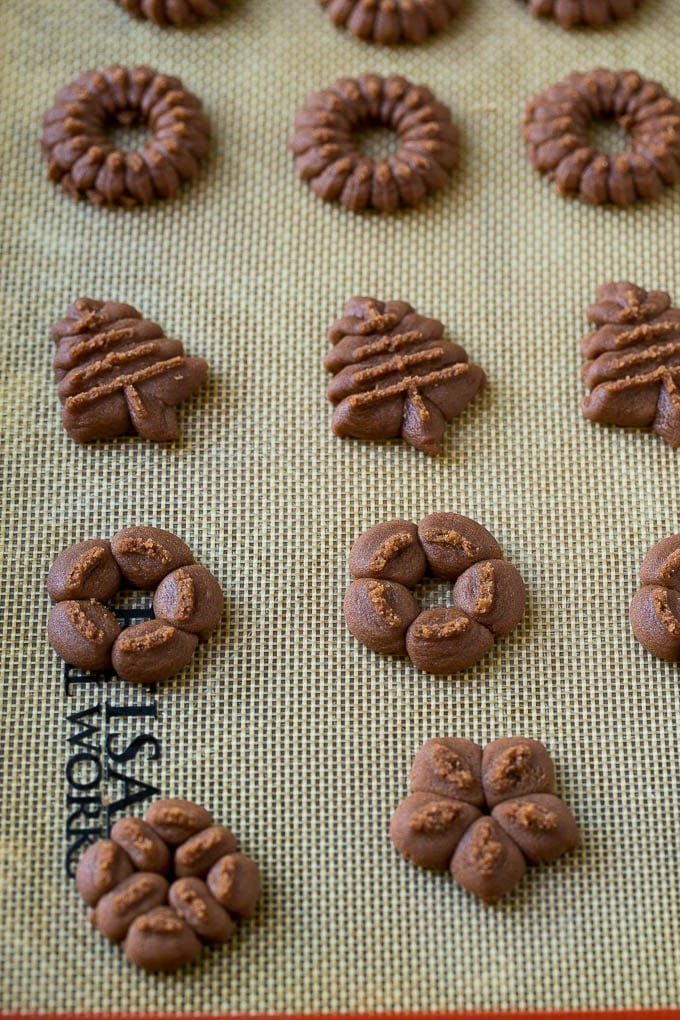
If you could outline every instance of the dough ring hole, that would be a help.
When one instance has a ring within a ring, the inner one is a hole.
[[[376,162],[387,159],[399,151],[400,143],[399,136],[393,128],[381,122],[370,122],[358,127],[354,135],[355,146],[361,156],[371,158]]]
[[[139,152],[146,146],[152,136],[151,130],[147,120],[139,117],[135,111],[130,111],[129,120],[125,111],[120,115],[110,120],[105,126],[105,131],[108,144],[115,149],[125,153]]]
[[[120,589],[106,604],[118,619],[122,627],[128,627],[154,618],[153,607],[153,592],[140,590],[125,586]]]
[[[623,154],[629,151],[631,147],[631,138],[621,127],[616,118],[612,117],[602,117],[593,120],[588,127],[588,141],[595,150],[608,156],[615,156]]]
[[[427,577],[413,588],[413,594],[420,606],[422,611],[441,608],[449,608],[454,605],[453,592],[454,583],[450,581]]]

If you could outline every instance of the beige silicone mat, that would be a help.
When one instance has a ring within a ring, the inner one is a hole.
[[[680,1003],[680,802],[678,669],[652,658],[633,641],[626,616],[640,561],[653,542],[679,529],[679,455],[651,433],[594,427],[581,418],[578,338],[586,330],[583,309],[603,280],[627,278],[680,295],[680,188],[628,211],[588,208],[559,198],[528,167],[519,133],[526,98],[574,69],[634,67],[680,94],[680,3],[645,0],[636,18],[609,31],[568,33],[532,19],[521,0],[469,0],[452,30],[420,49],[376,49],[335,30],[315,0],[237,0],[222,17],[194,31],[163,30],[129,19],[112,0],[1,0],[2,262],[1,413],[3,811],[0,827],[3,1010],[262,1011],[668,1006]],[[105,805],[142,791],[140,783],[206,803],[263,867],[264,893],[257,918],[181,976],[149,977],[128,968],[120,951],[92,932],[63,866],[71,829],[100,826]],[[435,510],[462,511],[488,526],[526,579],[530,594],[526,621],[477,666],[455,679],[436,679],[361,648],[345,629],[341,614],[349,545],[367,526],[399,515],[416,520]],[[497,908],[485,909],[446,878],[416,870],[400,859],[385,836],[391,812],[406,791],[411,757],[424,738],[459,734],[483,742],[515,732],[543,739],[556,759],[560,788],[584,831],[581,851],[530,874]],[[60,549],[85,537],[106,536],[132,522],[176,530],[220,580],[229,604],[223,627],[182,675],[153,693],[117,682],[64,687],[63,666],[46,642],[45,572]],[[38,144],[42,111],[81,69],[145,62],[178,75],[202,98],[215,131],[212,153],[199,178],[175,199],[144,211],[112,212],[72,202],[45,179]],[[462,165],[447,189],[419,210],[390,217],[356,216],[316,200],[297,178],[286,146],[292,118],[310,90],[368,69],[426,82],[450,106],[464,137]],[[445,454],[434,461],[405,445],[341,442],[330,435],[323,366],[326,328],[353,293],[402,298],[443,321],[487,372],[491,386],[447,432]],[[209,389],[183,407],[181,443],[161,448],[135,438],[81,449],[62,432],[51,368],[50,326],[78,295],[129,301],[212,365]]]

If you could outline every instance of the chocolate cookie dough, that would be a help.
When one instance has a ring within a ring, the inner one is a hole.
[[[643,0],[528,0],[531,13],[538,18],[551,18],[564,29],[580,26],[589,27],[602,27],[613,23],[618,20],[628,18]]]
[[[577,196],[586,203],[594,205],[612,203],[625,208],[640,199],[658,197],[665,187],[675,185],[680,179],[680,103],[668,94],[662,84],[647,80],[633,70],[617,71],[598,68],[586,74],[573,73],[562,83],[551,86],[531,99],[526,109],[523,132],[532,166],[553,181],[558,194]],[[626,152],[614,156],[599,151],[590,143],[589,128],[594,122],[613,120],[627,136],[630,144]]]
[[[401,206],[418,206],[427,195],[444,187],[458,160],[458,133],[448,108],[437,100],[428,87],[413,84],[401,76],[382,77],[375,74],[366,74],[356,78],[344,78],[308,97],[307,106],[295,116],[295,132],[290,142],[299,176],[308,183],[315,194],[326,201],[337,201],[353,212],[371,209],[390,214]],[[376,126],[391,128],[398,135],[399,149],[390,157],[375,160],[363,154],[356,141],[357,131]]]
[[[591,392],[580,402],[584,416],[594,422],[632,427],[650,427],[673,447],[680,447],[680,401],[678,396],[680,337],[680,309],[672,307],[670,295],[664,291],[647,291],[627,281],[603,284],[597,291],[598,302],[586,310],[587,318],[597,328],[581,340],[581,352],[587,360],[582,368],[582,378]]]
[[[53,368],[63,409],[62,422],[72,439],[82,443],[111,438],[133,432],[149,440],[164,442],[176,440],[180,436],[175,407],[205,384],[208,372],[207,362],[202,359],[185,357],[181,341],[166,338],[160,326],[143,318],[133,306],[112,301],[103,302],[80,297],[72,305],[64,317],[52,327],[52,337],[57,348],[53,361]]]
[[[527,591],[518,570],[504,560],[498,543],[486,529],[470,519],[454,513],[436,513],[423,518],[417,527],[410,521],[397,520],[374,526],[357,539],[350,553],[350,570],[354,578],[344,598],[344,615],[349,631],[364,645],[383,654],[407,655],[417,668],[436,675],[452,674],[476,664],[492,647],[496,638],[510,632],[523,618]],[[410,589],[429,576],[454,583],[453,606],[422,611]]]
[[[460,9],[462,0],[318,0],[325,7],[334,24],[345,28],[360,39],[390,45],[403,42],[417,44],[424,42],[429,35],[443,31]]]
[[[408,303],[400,301],[383,302],[369,297],[354,297],[348,301],[343,316],[329,328],[328,337],[331,347],[323,365],[334,376],[327,390],[328,399],[335,407],[331,428],[336,436],[366,439],[387,439],[399,437],[430,456],[440,453],[446,423],[452,421],[486,385],[486,376],[479,366],[470,362],[463,347],[444,338],[444,326],[439,321],[421,316]]]
[[[658,542],[645,557],[640,570],[641,587],[636,592],[630,605],[630,621],[636,639],[650,652],[657,657],[667,661],[680,662],[680,535],[673,535]]]
[[[554,766],[546,747],[532,738],[510,737],[494,741],[483,750],[471,741],[460,738],[435,738],[427,741],[418,751],[411,770],[412,793],[397,807],[390,825],[390,837],[403,858],[418,866],[435,870],[449,870],[457,883],[487,904],[494,904],[520,880],[529,864],[548,863],[579,845],[579,832],[570,810],[555,794]]]
[[[237,852],[237,840],[226,827],[213,825],[212,815],[201,806],[182,799],[166,799],[151,804],[144,820],[130,816],[116,821],[109,839],[101,840],[89,847],[80,860],[76,872],[76,888],[91,909],[91,923],[109,940],[122,943],[129,962],[151,972],[172,971],[194,960],[203,945],[226,942],[235,931],[235,921],[253,915],[260,890],[259,868],[249,857]]]
[[[127,68],[115,65],[100,71],[87,71],[59,91],[53,107],[44,115],[41,148],[48,165],[47,176],[73,198],[85,198],[97,205],[131,207],[174,196],[182,182],[193,179],[209,147],[210,127],[199,99],[185,88],[179,78],[160,73],[146,66]],[[117,149],[110,142],[108,130],[112,125],[148,125],[150,137],[139,151],[128,152]]]
[[[48,637],[52,646],[65,661],[77,668],[100,671],[114,670],[121,679],[151,684],[167,679],[187,665],[200,642],[206,641],[219,622],[225,602],[218,582],[205,568],[196,564],[187,545],[171,533],[151,527],[129,527],[115,534],[110,542],[98,539],[78,543],[62,552],[53,563],[47,578],[48,593],[54,602],[48,621]],[[112,598],[125,581],[133,587],[148,589],[158,586],[154,600],[155,618],[122,630],[114,614],[101,603]]]
[[[128,14],[136,18],[147,19],[160,27],[171,26],[180,28],[195,24],[204,19],[215,16],[221,12],[226,5],[227,0],[115,0]]]

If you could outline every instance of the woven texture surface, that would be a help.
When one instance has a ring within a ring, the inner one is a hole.
[[[532,19],[520,0],[470,0],[450,31],[419,49],[375,49],[334,28],[315,0],[240,0],[209,25],[181,33],[130,20],[112,0],[3,0],[0,137],[3,237],[0,373],[3,787],[0,858],[3,957],[0,1002],[3,1009],[217,1011],[668,1006],[680,1002],[680,806],[678,670],[647,655],[632,639],[626,616],[640,561],[653,542],[678,530],[678,455],[650,432],[597,428],[580,417],[579,340],[598,283],[624,278],[680,296],[680,188],[624,212],[561,200],[528,166],[519,133],[525,101],[574,69],[633,67],[679,94],[680,5],[672,0],[646,0],[635,19],[604,32],[566,32]],[[119,775],[207,804],[262,867],[265,888],[258,915],[225,947],[208,952],[185,974],[157,978],[135,972],[89,925],[63,864],[72,828],[103,825],[106,804],[139,790]],[[371,654],[350,637],[340,615],[350,544],[369,525],[401,515],[414,520],[440,509],[468,514],[490,529],[528,584],[529,606],[524,622],[475,668],[452,680],[419,675],[409,663]],[[391,812],[406,792],[412,755],[430,735],[461,735],[481,742],[517,732],[544,740],[556,761],[559,789],[583,829],[583,847],[549,867],[534,869],[498,907],[486,910],[445,877],[419,871],[398,858],[386,835]],[[64,546],[134,523],[165,527],[179,534],[222,583],[229,607],[222,627],[181,675],[153,693],[120,683],[64,685],[63,666],[47,644],[45,573]],[[203,101],[215,133],[210,160],[175,200],[137,211],[112,212],[73,202],[45,179],[38,143],[41,114],[80,70],[141,62],[178,75]],[[449,187],[416,212],[360,217],[317,200],[297,178],[287,146],[293,115],[314,88],[362,71],[397,72],[430,86],[462,127],[462,162]],[[326,329],[354,293],[409,300],[421,313],[439,318],[488,374],[490,386],[448,430],[444,455],[433,461],[406,445],[340,441],[331,436],[322,362]],[[165,448],[134,438],[81,449],[63,433],[51,370],[50,326],[79,295],[130,302],[212,366],[208,389],[182,407],[182,441]]]

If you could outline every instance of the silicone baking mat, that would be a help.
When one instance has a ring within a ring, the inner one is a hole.
[[[653,542],[678,530],[679,455],[650,432],[597,427],[581,418],[578,337],[587,330],[583,310],[605,279],[627,279],[680,296],[680,187],[630,209],[590,208],[560,198],[528,166],[519,130],[529,96],[575,69],[633,67],[680,95],[680,5],[673,0],[645,0],[635,18],[603,31],[566,31],[532,18],[521,0],[469,0],[450,30],[420,48],[373,48],[334,28],[316,0],[235,0],[222,16],[191,31],[164,30],[131,19],[111,0],[3,0],[0,139],[2,206],[2,623],[3,806],[0,827],[3,963],[0,1001],[4,1010],[192,1013],[668,1007],[680,1005],[680,790],[677,668],[650,657],[631,637],[627,616],[640,562]],[[256,918],[181,974],[155,977],[132,970],[120,951],[91,930],[68,874],[84,845],[124,810],[140,814],[156,796],[182,796],[205,803],[261,865],[265,888]],[[346,632],[341,611],[350,545],[364,529],[393,517],[419,518],[438,509],[462,512],[488,527],[528,583],[528,611],[522,624],[475,667],[452,679],[435,678],[363,648]],[[407,791],[411,758],[425,738],[449,734],[485,742],[517,732],[544,740],[556,761],[559,789],[583,830],[582,849],[528,875],[497,907],[486,909],[450,881],[405,864],[386,838],[390,814]],[[46,571],[63,547],[137,523],[174,530],[220,581],[228,603],[222,626],[181,675],[152,690],[111,678],[85,684],[67,672],[46,642]],[[174,200],[135,211],[108,211],[73,202],[46,180],[38,143],[42,112],[81,69],[144,63],[179,76],[203,101],[215,133],[210,159]],[[462,162],[447,188],[419,209],[390,216],[356,215],[317,200],[297,178],[287,146],[293,115],[315,88],[369,70],[426,82],[450,109],[463,134]],[[322,362],[326,330],[353,293],[403,299],[440,320],[488,374],[489,387],[446,432],[445,453],[432,460],[404,444],[341,441],[331,436]],[[130,302],[211,365],[210,386],[181,409],[182,440],[167,447],[132,438],[80,448],[63,433],[51,370],[50,326],[80,295]]]

